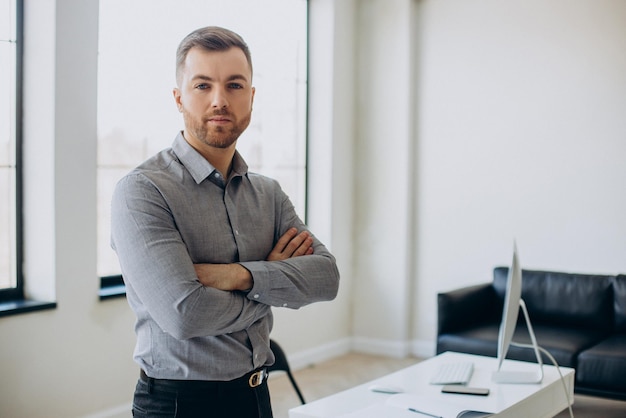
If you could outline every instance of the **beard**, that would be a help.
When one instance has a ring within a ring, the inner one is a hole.
[[[209,116],[204,116],[200,119],[196,119],[188,112],[183,107],[182,112],[185,125],[191,134],[201,142],[207,146],[224,149],[233,145],[248,126],[251,120],[251,111],[246,114],[242,119],[238,120],[226,110],[220,110],[215,112]],[[233,122],[230,127],[218,126],[210,126],[208,123],[209,118],[215,116],[229,116]]]

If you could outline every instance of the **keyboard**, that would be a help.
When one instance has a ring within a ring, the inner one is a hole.
[[[433,384],[443,385],[450,384],[467,384],[472,376],[474,367],[473,362],[467,361],[462,361],[460,362],[454,362],[444,363],[439,366],[435,373],[431,378],[430,383]]]

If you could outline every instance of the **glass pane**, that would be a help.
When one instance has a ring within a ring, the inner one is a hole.
[[[256,92],[252,122],[238,141],[238,148],[252,170],[277,179],[293,201],[300,215],[304,218],[306,161],[306,110],[307,0],[190,0],[175,3],[170,0],[109,0],[100,2],[99,52],[98,121],[98,272],[100,276],[119,274],[118,260],[110,247],[109,209],[112,190],[118,179],[145,159],[162,149],[170,146],[177,132],[183,128],[182,119],[173,100],[172,89],[175,85],[175,51],[182,38],[196,28],[211,25],[224,26],[241,34],[250,46],[253,59]]]
[[[0,167],[14,165],[15,159],[14,145],[15,125],[15,44],[3,42],[0,42]]]
[[[16,81],[15,72],[16,53],[15,34],[15,0],[0,0],[0,289],[16,287],[16,225],[15,142],[15,85]]]
[[[15,0],[0,0],[0,41],[13,40],[15,39],[15,24],[16,20],[15,9]]]
[[[7,167],[0,167],[0,269],[0,289],[3,289],[16,287],[16,273],[15,269],[16,265],[15,226],[15,169]]]

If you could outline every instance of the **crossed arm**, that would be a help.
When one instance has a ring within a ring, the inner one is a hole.
[[[195,271],[201,284],[204,286],[226,291],[232,291],[236,290],[245,291],[253,288],[253,280],[252,275],[249,270],[237,263],[225,264],[194,264]],[[295,257],[313,254],[313,239],[307,231],[298,232],[296,228],[290,228],[277,242],[273,249],[268,255],[265,261],[280,261]]]

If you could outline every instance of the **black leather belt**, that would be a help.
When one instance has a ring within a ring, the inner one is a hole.
[[[186,380],[158,379],[148,377],[144,370],[140,370],[140,379],[154,387],[161,387],[165,389],[180,390],[208,390],[227,387],[255,388],[261,385],[267,379],[268,375],[267,369],[263,368],[249,373],[239,378],[227,381]]]

